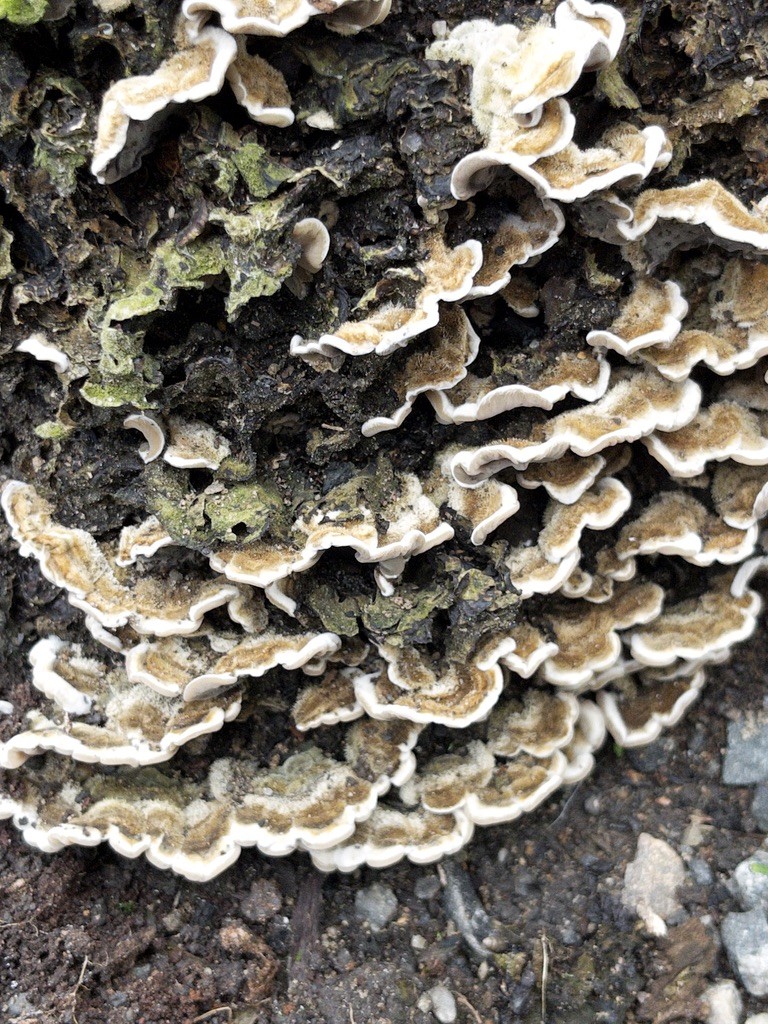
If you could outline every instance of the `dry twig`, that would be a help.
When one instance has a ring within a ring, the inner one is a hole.
[[[546,933],[542,933],[541,938],[542,959],[541,974],[541,1024],[546,1024],[547,998],[547,989],[549,970],[550,943]]]
[[[220,1013],[227,1013],[226,1020],[231,1022],[233,1018],[232,1012],[232,1008],[228,1005],[213,1008],[198,1016],[193,1019],[192,1024],[199,1024],[202,1022],[207,1020]]]
[[[90,962],[88,956],[86,955],[83,961],[77,982],[70,996],[72,1003],[72,1017],[74,1024],[79,1024],[76,1012],[76,1005],[78,993],[83,984],[85,973]]]
[[[490,1024],[485,1017],[484,1019],[464,995],[460,993],[456,993],[455,996],[457,1002],[470,1012],[477,1024]]]

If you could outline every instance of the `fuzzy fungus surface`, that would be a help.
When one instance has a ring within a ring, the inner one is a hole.
[[[48,123],[35,154],[56,195],[55,253],[40,232],[39,268],[13,264],[19,213],[0,229],[1,354],[49,380],[42,407],[21,424],[0,497],[24,586],[48,606],[25,641],[28,697],[0,720],[0,811],[41,851],[103,843],[202,882],[230,866],[247,846],[277,857],[304,849],[322,871],[435,860],[467,844],[476,826],[510,822],[588,774],[608,733],[622,746],[645,745],[677,721],[705,686],[708,670],[755,630],[762,604],[750,581],[767,563],[760,527],[768,509],[768,204],[745,182],[722,182],[687,165],[685,141],[654,110],[609,101],[602,87],[618,69],[626,26],[620,9],[588,0],[563,0],[549,14],[530,4],[508,4],[503,24],[477,4],[437,4],[405,32],[399,7],[386,1],[185,0],[177,12],[147,10],[144,35],[115,12],[108,75],[24,81]],[[62,12],[85,65],[94,51],[88,14]],[[2,179],[12,210],[27,209],[30,181],[6,168]],[[78,226],[74,202],[83,194],[95,219]],[[21,131],[10,107],[0,132]]]

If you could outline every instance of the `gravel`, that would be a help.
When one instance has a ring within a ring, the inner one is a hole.
[[[391,888],[380,883],[375,883],[370,886],[359,891],[355,898],[355,912],[358,917],[369,924],[373,932],[381,931],[396,916],[398,908],[398,899]]]
[[[625,906],[637,913],[652,934],[662,935],[666,933],[665,921],[683,909],[676,895],[678,887],[685,881],[685,868],[681,857],[669,844],[646,833],[640,833],[635,859],[628,865],[625,873],[622,900]]]
[[[713,884],[714,880],[714,875],[709,865],[703,858],[697,857],[692,857],[688,863],[688,868],[692,878],[697,885],[704,886],[709,886]]]
[[[744,910],[750,910],[760,908],[768,912],[768,851],[759,850],[738,865],[733,873],[733,880],[737,895]]]
[[[428,900],[437,896],[441,889],[439,878],[434,873],[420,877],[416,882],[414,888],[414,895],[421,900]]]
[[[760,712],[741,721],[729,723],[727,734],[727,747],[723,767],[723,781],[729,785],[750,785],[768,781],[768,721],[764,712]]]
[[[768,833],[768,784],[762,783],[756,786],[751,807],[751,811],[760,830]]]
[[[428,993],[432,1007],[432,1011],[437,1020],[442,1024],[453,1024],[457,1016],[457,1008],[455,999],[452,993],[444,986],[438,985],[431,989]]]
[[[722,980],[708,987],[701,996],[701,1000],[708,1008],[708,1016],[705,1024],[739,1024],[743,1014],[743,1001],[736,985],[732,980]]]
[[[768,996],[768,921],[763,909],[754,909],[743,913],[731,913],[726,915],[721,927],[722,936],[731,964],[747,991],[754,996]]]

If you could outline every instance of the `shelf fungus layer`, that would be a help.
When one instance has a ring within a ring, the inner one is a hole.
[[[694,702],[715,666],[754,631],[763,607],[753,577],[767,567],[763,526],[768,506],[768,209],[751,176],[701,177],[696,151],[636,96],[623,81],[624,16],[608,4],[565,0],[548,13],[531,3],[519,23],[496,23],[470,2],[462,21],[377,0],[186,0],[139,44],[114,51],[115,82],[85,103],[92,72],[50,80],[58,101],[35,108],[36,183],[49,219],[69,209],[68,243],[50,248],[59,263],[31,276],[12,262],[40,227],[19,228],[38,199],[8,186],[9,229],[0,224],[0,335],[14,373],[29,375],[46,414],[21,416],[0,480],[20,604],[27,601],[28,678],[0,698],[0,811],[41,851],[101,844],[203,882],[230,866],[247,846],[277,857],[305,850],[321,871],[434,860],[460,850],[478,826],[510,823],[590,772],[608,732],[623,747],[650,743]],[[136,37],[135,17],[114,11],[114,46]],[[63,125],[45,122],[47,109],[70,101],[87,106]],[[74,40],[72,61],[94,48]],[[77,171],[89,158],[98,183]]]

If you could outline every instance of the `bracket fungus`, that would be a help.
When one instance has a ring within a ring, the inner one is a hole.
[[[649,743],[677,720],[705,686],[708,671],[754,630],[762,605],[751,578],[768,565],[761,525],[768,511],[768,222],[765,200],[692,170],[648,110],[618,119],[596,83],[623,46],[624,16],[605,2],[562,0],[550,17],[531,4],[520,24],[494,22],[470,3],[464,23],[435,23],[436,39],[399,30],[388,0],[184,0],[159,49],[151,44],[102,95],[91,164],[108,223],[102,252],[91,244],[92,220],[60,255],[74,261],[66,286],[17,277],[7,324],[12,357],[65,393],[56,418],[22,432],[1,504],[26,572],[64,596],[29,649],[29,701],[2,719],[0,810],[41,851],[107,842],[117,851],[204,881],[231,865],[245,846],[279,857],[303,849],[323,871],[433,860],[462,848],[477,826],[512,821],[588,773],[608,732],[622,746]],[[131,194],[130,177],[156,140],[168,135],[141,172],[172,200],[144,214]],[[77,283],[88,260],[100,269],[98,285]],[[207,104],[228,82],[235,97]],[[82,455],[100,439],[98,460]]]

